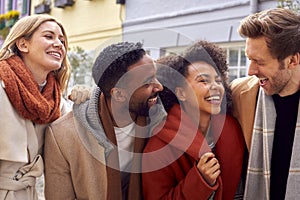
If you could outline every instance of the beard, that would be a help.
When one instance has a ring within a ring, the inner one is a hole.
[[[143,116],[148,117],[149,115],[149,108],[148,103],[141,103],[137,104],[134,104],[129,106],[129,112],[132,113],[133,113],[139,116]]]

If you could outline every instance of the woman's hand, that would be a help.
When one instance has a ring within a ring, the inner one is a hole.
[[[215,184],[217,179],[221,172],[220,169],[220,165],[212,152],[209,152],[202,155],[197,165],[197,167],[203,177],[210,186],[216,185]]]
[[[83,85],[75,85],[72,89],[71,93],[68,97],[68,99],[72,101],[76,104],[78,104],[82,103],[86,101],[91,98],[90,97],[93,89],[91,86]]]

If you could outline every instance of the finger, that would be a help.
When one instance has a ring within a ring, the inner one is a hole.
[[[82,101],[82,94],[83,96],[82,91],[80,91],[76,93],[78,94],[77,95],[75,100],[75,104],[80,104]]]
[[[76,99],[76,91],[74,90],[72,90],[70,96],[69,94],[69,99],[73,101],[74,100]]]
[[[218,160],[215,158],[211,158],[211,159],[207,161],[207,165],[210,167],[212,167],[217,164],[218,164]]]
[[[203,154],[200,159],[199,161],[201,165],[202,165],[211,159],[215,157],[215,156],[212,152],[208,152],[204,154]]]
[[[89,95],[87,90],[84,90],[82,93],[80,100],[81,102],[85,102],[88,98],[89,100]]]
[[[216,179],[217,179],[221,172],[221,170],[219,169],[215,171],[211,176],[211,178]]]

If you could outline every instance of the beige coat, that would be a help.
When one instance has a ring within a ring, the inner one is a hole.
[[[98,143],[95,137],[84,128],[74,117],[72,112],[71,112],[54,122],[49,128],[46,133],[45,156],[45,183],[47,186],[45,189],[45,196],[47,200],[69,200],[77,198],[79,200],[97,200],[106,199],[107,191],[107,179],[104,152],[104,148],[100,145]],[[46,155],[54,154],[58,156],[50,158]]]
[[[44,133],[46,125],[33,124],[32,121],[25,119],[19,115],[10,102],[6,94],[1,79],[0,81],[0,103],[1,107],[0,116],[0,187],[0,200],[34,200],[38,199],[35,187],[36,178],[42,175],[44,166],[43,165],[43,160],[41,156],[44,142]]]
[[[38,198],[35,189],[35,178],[42,175],[43,171],[43,160],[38,154],[40,155],[43,144],[43,133],[46,125],[35,125],[29,120],[24,119],[19,115],[11,104],[6,94],[1,79],[0,82],[1,83],[0,90],[0,106],[1,104],[0,121],[0,200],[33,200]],[[27,166],[31,168],[30,172],[22,177],[17,177],[22,174],[16,172],[20,169],[26,170],[30,170],[24,166],[33,161],[33,169],[31,165]]]
[[[232,90],[234,115],[236,117],[240,124],[243,131],[244,136],[248,151],[249,151],[251,144],[252,135],[256,106],[256,101],[258,93],[259,87],[259,80],[257,77],[253,76],[248,76],[250,77],[239,78],[241,79],[236,79],[232,82],[230,86]]]

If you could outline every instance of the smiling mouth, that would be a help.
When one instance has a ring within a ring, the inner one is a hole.
[[[266,85],[266,84],[269,79],[267,78],[260,78],[259,80],[260,86],[262,86]]]
[[[148,99],[148,103],[156,103],[157,101],[157,97],[158,99],[157,95],[156,97]]]
[[[207,97],[204,99],[212,104],[219,105],[221,102],[221,96],[219,95],[214,95]]]
[[[61,58],[61,54],[57,52],[51,52],[53,51],[49,52],[48,53],[48,54],[60,59]]]
[[[148,106],[150,107],[156,104],[158,99],[158,98],[156,95],[155,97],[149,98],[147,102],[148,102]]]

